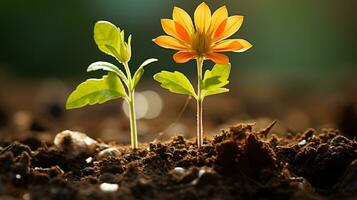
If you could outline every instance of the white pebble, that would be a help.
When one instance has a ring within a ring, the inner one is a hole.
[[[306,144],[306,140],[305,139],[301,140],[298,144],[300,146],[304,146]]]
[[[19,174],[17,174],[15,175],[16,179],[21,179],[21,175]]]
[[[206,171],[205,169],[200,169],[198,174],[198,178],[200,178],[204,173],[205,175]]]
[[[99,160],[100,159],[103,159],[110,156],[117,157],[121,155],[121,153],[117,148],[113,147],[109,147],[109,148],[103,150],[99,152],[97,156]]]
[[[95,152],[97,146],[97,142],[93,139],[87,136],[86,134],[78,132],[67,130],[66,130],[59,133],[57,134],[54,140],[54,144],[60,149],[66,152],[70,157],[74,157],[82,153],[88,153],[90,154]]]
[[[185,172],[185,169],[181,167],[175,167],[174,170],[175,173],[182,174]]]
[[[101,183],[103,184],[100,184],[100,189],[105,192],[114,192],[118,190],[119,186],[118,184],[105,183]]]
[[[89,157],[86,159],[86,163],[90,163],[94,160],[93,159],[92,157]]]

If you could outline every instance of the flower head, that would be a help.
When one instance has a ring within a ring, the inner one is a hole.
[[[203,2],[196,9],[194,13],[194,23],[189,15],[182,8],[174,7],[173,11],[173,19],[161,19],[161,24],[165,33],[169,35],[160,36],[152,40],[159,46],[170,49],[178,50],[178,52],[174,54],[173,59],[178,63],[184,63],[196,58],[200,57],[211,60],[216,63],[225,64],[229,62],[229,57],[219,52],[242,52],[247,50],[252,46],[248,41],[241,39],[226,39],[228,38],[238,31],[243,21],[243,16],[235,15],[228,17],[228,12],[226,6],[223,6],[218,9],[211,16],[211,11],[207,4]]]

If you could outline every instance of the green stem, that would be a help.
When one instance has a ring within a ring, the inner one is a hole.
[[[123,63],[123,65],[125,69],[127,76],[129,84],[130,85],[131,85],[132,79],[130,70],[127,62],[125,63]]]
[[[136,122],[135,107],[135,98],[134,93],[135,95],[135,90],[132,86],[133,82],[132,81],[131,73],[129,68],[128,63],[123,63],[128,79],[128,89],[129,97],[128,101],[130,116],[130,123],[131,141],[131,145],[132,149],[138,149],[137,132]]]
[[[203,121],[202,117],[203,113],[203,107],[202,88],[202,75],[203,61],[204,61],[203,57],[198,57],[197,60],[197,73],[198,77],[197,84],[197,124],[197,144],[198,148],[201,148],[203,145]]]
[[[131,138],[131,145],[132,149],[138,149],[137,135],[136,120],[135,111],[134,94],[134,89],[130,91],[129,100],[128,104],[129,103],[130,116],[130,120]]]

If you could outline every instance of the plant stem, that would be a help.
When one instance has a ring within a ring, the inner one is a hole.
[[[135,111],[134,94],[134,89],[130,91],[129,100],[128,104],[129,103],[130,116],[130,120],[131,138],[131,145],[132,149],[138,149],[137,135],[136,120]]]
[[[197,84],[197,124],[197,144],[198,148],[201,148],[203,144],[203,121],[202,117],[203,113],[203,100],[201,91],[202,89],[202,75],[203,61],[204,61],[203,57],[198,57],[197,60],[197,73],[198,77]]]
[[[131,73],[129,68],[128,63],[123,63],[123,65],[125,69],[127,77],[129,82],[129,87],[131,84],[132,80]]]
[[[131,145],[132,149],[138,149],[137,134],[136,120],[135,109],[135,90],[132,86],[133,82],[132,81],[131,73],[129,68],[128,63],[123,63],[128,79],[129,84],[128,85],[129,100],[128,101],[130,116],[130,123],[131,141]]]

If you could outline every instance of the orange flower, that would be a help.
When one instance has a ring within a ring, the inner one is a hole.
[[[218,9],[211,16],[211,10],[203,1],[196,9],[194,13],[194,25],[191,18],[183,9],[176,7],[173,10],[173,19],[161,19],[161,24],[164,30],[167,35],[159,36],[153,40],[156,44],[164,48],[180,50],[172,56],[176,63],[184,63],[199,57],[211,60],[216,63],[225,64],[229,62],[229,57],[218,52],[242,52],[247,50],[252,46],[248,41],[241,39],[226,39],[233,35],[241,27],[243,20],[243,16],[235,15],[228,17],[228,12],[226,6],[223,6]]]

